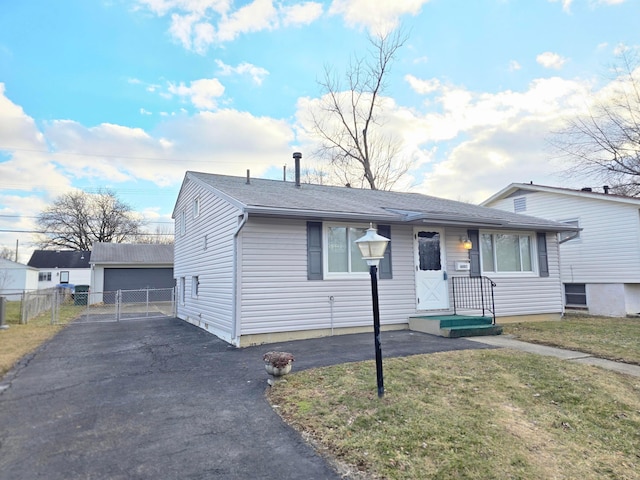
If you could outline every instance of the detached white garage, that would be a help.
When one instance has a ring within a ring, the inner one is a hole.
[[[175,280],[173,276],[173,245],[130,244],[98,243],[93,245],[91,258],[92,292],[91,298],[93,302],[100,302],[104,300],[95,296],[105,292],[115,292],[119,290],[167,289],[175,287]],[[106,295],[104,302],[108,299]]]

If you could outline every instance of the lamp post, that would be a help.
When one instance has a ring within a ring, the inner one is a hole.
[[[381,348],[380,341],[380,323],[378,297],[377,274],[379,261],[383,258],[389,239],[378,234],[376,229],[370,223],[370,227],[364,236],[355,241],[360,250],[362,258],[368,263],[371,280],[371,284],[373,311],[375,350],[377,382],[378,396],[380,399],[384,394],[384,389]]]

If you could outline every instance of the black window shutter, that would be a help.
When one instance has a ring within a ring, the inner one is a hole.
[[[307,222],[307,254],[308,258],[307,262],[308,272],[308,280],[323,280],[322,242],[322,222],[311,222]]]
[[[380,279],[392,279],[392,270],[391,247],[391,242],[389,242],[385,251],[384,258],[380,260],[378,273]],[[378,234],[391,240],[391,230],[390,225],[378,225],[377,230]]]
[[[467,233],[469,239],[472,243],[472,247],[469,251],[470,265],[470,277],[477,277],[481,276],[480,257],[480,251],[479,230],[468,230]]]
[[[546,236],[545,232],[537,232],[537,251],[538,257],[539,273],[540,277],[548,277],[549,275],[548,258]]]

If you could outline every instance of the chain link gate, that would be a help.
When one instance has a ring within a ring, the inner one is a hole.
[[[106,292],[91,292],[81,293],[79,299],[76,293],[75,304],[79,302],[86,306],[74,323],[108,322],[172,317],[176,316],[175,288],[160,289],[121,290]]]

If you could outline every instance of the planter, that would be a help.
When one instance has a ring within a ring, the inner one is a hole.
[[[276,367],[269,363],[265,363],[265,368],[267,372],[268,373],[276,377],[282,376],[288,374],[291,370],[292,366],[291,362],[283,367]]]
[[[272,351],[264,354],[263,359],[265,363],[266,372],[275,377],[280,377],[289,373],[291,370],[294,357],[291,353]]]

